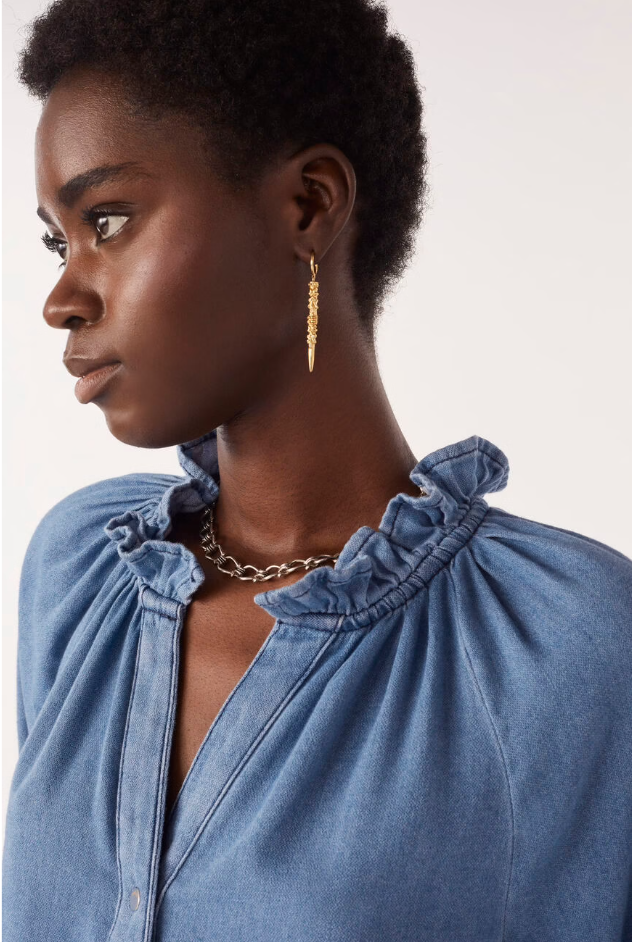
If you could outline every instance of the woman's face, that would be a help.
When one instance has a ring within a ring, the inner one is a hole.
[[[127,115],[117,83],[88,70],[70,73],[55,87],[44,107],[36,135],[36,184],[38,200],[51,236],[65,243],[59,250],[66,264],[44,305],[44,318],[50,326],[69,329],[65,356],[83,356],[122,364],[93,401],[104,411],[109,429],[121,441],[143,447],[163,447],[194,438],[238,415],[277,384],[291,382],[288,371],[306,369],[305,340],[309,266],[296,257],[286,211],[282,213],[278,177],[267,174],[257,192],[237,197],[228,191],[205,163],[197,131],[175,116],[145,127]],[[129,170],[84,189],[70,183],[74,178],[105,166],[126,164]],[[81,213],[94,209],[96,220],[83,221]]]

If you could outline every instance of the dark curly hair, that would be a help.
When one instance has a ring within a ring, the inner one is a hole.
[[[367,0],[106,0],[56,0],[27,26],[27,41],[19,56],[17,79],[43,103],[66,70],[82,65],[117,76],[124,83],[125,97],[137,117],[155,121],[170,110],[184,115],[201,130],[223,180],[237,190],[256,184],[258,175],[290,145],[294,151],[320,142],[339,147],[353,164],[357,179],[356,210],[358,233],[351,261],[355,299],[362,322],[372,340],[384,297],[404,271],[414,251],[415,235],[425,208],[426,138],[422,128],[422,103],[412,53],[399,35],[389,32],[386,5]]]

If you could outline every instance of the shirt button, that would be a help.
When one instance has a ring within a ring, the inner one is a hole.
[[[134,888],[130,895],[130,906],[133,911],[137,910],[140,904],[140,893],[138,888]]]

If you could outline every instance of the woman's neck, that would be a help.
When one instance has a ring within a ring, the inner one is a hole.
[[[318,344],[314,372],[309,374],[306,362],[290,376],[280,377],[269,396],[218,429],[218,452],[220,491],[215,514],[218,539],[227,553],[259,566],[340,550],[352,534],[364,524],[377,529],[390,499],[399,492],[419,493],[408,477],[417,461],[403,435],[388,400],[371,346],[350,334],[346,344]]]

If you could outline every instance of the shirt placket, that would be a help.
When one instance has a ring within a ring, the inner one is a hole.
[[[177,700],[178,646],[186,605],[161,595],[148,585],[141,588],[142,617],[135,671],[122,751],[117,808],[117,837],[120,892],[116,915],[107,942],[150,942],[153,930],[157,881],[163,831],[170,747]]]

